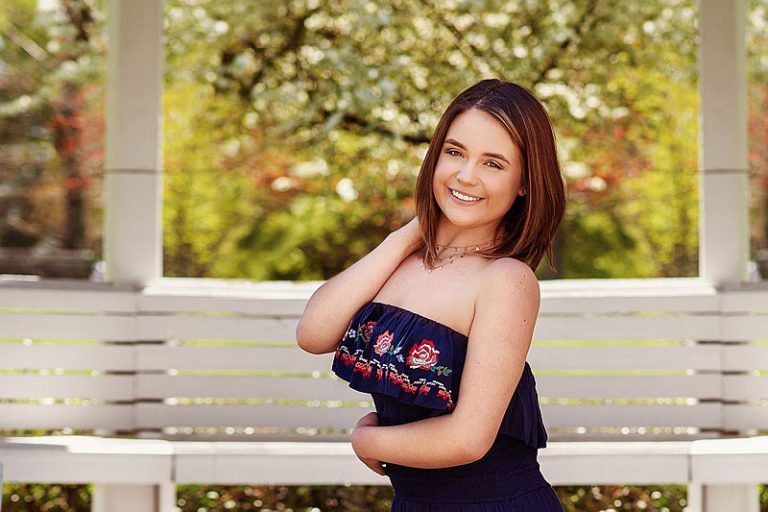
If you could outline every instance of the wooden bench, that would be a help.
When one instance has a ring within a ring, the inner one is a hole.
[[[246,484],[389,484],[358,462],[348,442],[349,429],[373,404],[329,372],[332,354],[310,355],[295,347],[295,327],[310,294],[320,283],[260,283],[166,279],[142,289],[93,283],[0,281],[0,400],[0,429],[47,429],[90,434],[7,438],[0,442],[0,457],[7,482],[95,483],[94,510],[173,510],[176,483]],[[673,279],[542,281],[542,308],[528,360],[534,371],[550,443],[539,453],[543,473],[552,484],[687,483],[693,511],[727,510],[716,503],[744,503],[738,510],[757,511],[757,482],[768,481],[768,442],[758,429],[768,423],[768,408],[757,401],[768,399],[768,347],[761,338],[768,330],[768,290],[762,285],[719,290],[696,278]]]

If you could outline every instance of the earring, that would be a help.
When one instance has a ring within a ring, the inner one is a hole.
[[[521,190],[522,194],[520,195],[526,195],[526,191],[523,187]]]

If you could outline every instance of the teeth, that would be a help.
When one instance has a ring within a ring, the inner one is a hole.
[[[482,200],[479,198],[475,198],[468,196],[462,194],[452,189],[450,189],[452,194],[456,197],[465,201],[477,201]]]

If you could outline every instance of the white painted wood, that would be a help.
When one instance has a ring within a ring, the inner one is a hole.
[[[135,286],[118,285],[77,280],[53,280],[34,282],[23,282],[5,281],[0,278],[0,308],[12,308],[24,310],[82,311],[89,312],[95,311],[104,312],[122,312],[135,309],[136,291]]]
[[[631,482],[637,484],[686,482],[688,478],[688,442],[602,442],[562,442],[552,443],[539,451],[539,462],[543,474],[552,485],[589,485],[598,482],[605,484],[625,484]]]
[[[35,437],[8,437],[0,439],[0,458],[5,466],[6,482],[83,483],[81,482],[136,484],[152,484],[172,481],[172,462],[173,446],[169,441],[155,440],[105,438],[85,436],[39,436]]]
[[[696,315],[696,321],[691,323],[691,316],[660,316],[650,317],[637,315],[580,317],[549,317],[543,314],[537,321],[534,333],[534,340],[597,340],[601,339],[620,340],[656,339],[660,340],[687,339],[720,339],[720,322],[717,315]]]
[[[350,401],[371,400],[367,396],[349,387],[347,382],[334,378],[271,377],[265,376],[181,375],[176,376],[164,375],[139,375],[136,379],[136,397],[142,399],[161,399],[175,397],[261,398],[307,400],[345,400]]]
[[[311,371],[318,370],[329,372],[333,354],[314,355],[303,351],[296,346],[290,347],[254,347],[232,346],[169,346],[151,345],[153,346],[137,346],[137,369],[141,370],[188,369],[197,369],[216,370],[220,369],[257,370]]]
[[[295,334],[298,323],[298,318],[280,317],[273,318],[233,316],[227,317],[219,317],[196,315],[182,316],[160,315],[152,315],[146,314],[137,318],[138,327],[137,340],[180,339],[217,339],[251,341],[274,341],[295,342]]]
[[[212,443],[174,443],[176,454],[176,482],[181,483],[205,482],[230,485],[258,483],[296,485],[302,484],[323,485],[389,485],[389,478],[374,473],[359,461],[349,443],[305,443],[271,442],[238,443],[216,442]]]
[[[727,511],[750,512],[760,512],[760,499],[757,484],[745,484],[735,485],[706,485],[700,486],[700,492],[701,496],[700,500],[702,512],[716,512]]]
[[[723,368],[726,370],[768,370],[768,345],[745,344],[745,345],[730,346],[728,349],[723,351]]]
[[[137,340],[136,320],[128,316],[118,315],[76,314],[1,314],[3,323],[0,327],[0,337],[7,338],[79,339],[112,341]]]
[[[175,488],[172,484],[160,485],[138,485],[94,484],[91,512],[132,512],[136,511],[157,512],[177,512],[175,493]]]
[[[720,397],[721,376],[717,374],[697,374],[695,375],[664,375],[590,376],[586,375],[574,376],[557,376],[551,375],[535,376],[537,392],[540,397],[552,397],[576,399],[593,398],[647,398],[670,397],[709,398]],[[542,357],[543,363],[547,359]]]
[[[704,512],[704,504],[703,497],[704,493],[703,484],[696,482],[687,482],[687,502],[684,512]]]
[[[766,339],[768,336],[768,315],[762,314],[760,315],[747,313],[723,316],[721,321],[722,327],[722,341],[740,341],[754,339]],[[762,307],[760,304],[755,304],[756,308]]]
[[[157,484],[165,487],[166,500],[171,494],[169,483],[253,484],[386,484],[386,479],[372,473],[356,459],[349,443],[231,442],[175,442],[128,439],[104,439],[76,436],[62,437],[10,438],[0,442],[0,456],[7,466],[8,481],[31,481],[30,472],[34,472],[34,481],[72,483],[87,481],[111,484],[116,477],[125,485]],[[749,505],[756,499],[753,482],[765,481],[768,468],[768,435],[760,438],[704,440],[689,442],[555,442],[538,452],[542,472],[552,485],[683,483],[690,482],[694,503],[696,486],[703,486],[705,511],[732,509],[721,505],[726,496],[734,503]]]
[[[134,347],[130,345],[116,345],[38,344],[26,345],[18,343],[0,343],[0,367],[5,368],[30,369],[53,369],[57,368],[69,370],[132,370],[134,366]]]
[[[746,14],[745,0],[701,0],[699,24],[699,87],[701,100],[700,121],[700,167],[701,171],[699,211],[700,219],[700,275],[714,284],[745,281],[747,276],[749,229],[747,202],[748,194],[746,54],[745,30]]]
[[[162,240],[161,217],[162,209],[161,118],[161,103],[163,79],[162,0],[133,0],[129,2],[109,0],[107,22],[109,48],[107,52],[106,148],[104,191],[105,216],[104,221],[104,250],[107,269],[106,278],[108,282],[143,284],[162,275]]]
[[[532,347],[527,358],[532,368],[539,371],[548,370],[702,370],[719,370],[722,366],[722,347],[714,345],[669,346],[611,346],[596,345],[592,346],[576,346]]]
[[[0,404],[0,429],[55,429],[66,428],[91,429],[130,430],[133,423],[134,408],[131,404],[119,405],[92,405],[88,406],[74,405],[38,405],[16,404]]]
[[[136,404],[136,424],[138,428],[154,428],[186,426],[191,427],[228,427],[233,426],[248,427],[302,427],[347,429],[352,428],[357,420],[373,409],[373,407],[312,407],[281,405],[219,405],[213,406],[193,405],[166,406],[161,404],[140,403]]]
[[[175,397],[267,398],[280,399],[323,400],[354,400],[369,399],[366,395],[348,387],[347,382],[334,378],[281,377],[221,375],[140,375],[136,377],[137,386],[136,397],[143,399],[159,399]],[[591,377],[587,376],[571,377],[549,376],[537,377],[537,391],[540,396],[551,396],[561,398],[649,398],[668,397],[715,398],[720,396],[721,379],[717,374],[685,376],[612,376]],[[757,396],[763,396],[760,391],[754,391],[746,384],[742,387]],[[740,398],[747,395],[733,393]],[[749,380],[758,380],[750,376]],[[763,384],[768,387],[767,381]]]
[[[753,376],[725,375],[723,378],[723,398],[727,400],[741,400],[762,399],[768,396],[768,377],[764,376]]]
[[[134,396],[134,380],[132,376],[118,375],[101,375],[97,377],[85,375],[51,375],[17,374],[0,374],[0,398],[11,399],[36,398],[82,398],[108,400],[132,400]],[[2,357],[2,351],[0,351],[0,361]]]
[[[756,436],[751,438],[745,438],[698,440],[691,443],[690,451],[692,458],[692,480],[714,484],[735,484],[751,482],[757,483],[768,481],[768,436]],[[726,466],[728,471],[722,471]]]
[[[720,303],[720,310],[724,312],[747,312],[760,313],[764,315],[768,314],[768,281],[764,281],[752,283],[740,283],[723,286],[722,291],[719,295]]]
[[[563,405],[553,405],[545,404],[541,406],[544,423],[548,430],[563,426],[604,427],[622,427],[645,426],[681,427],[718,428],[722,423],[723,406],[718,403],[704,403],[690,406],[641,405],[593,405],[585,404]]]
[[[723,406],[724,422],[724,428],[741,430],[752,429],[765,429],[768,424],[768,407],[761,405],[745,403],[743,404],[726,404]]]

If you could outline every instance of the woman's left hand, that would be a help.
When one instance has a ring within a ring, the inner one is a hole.
[[[361,445],[360,446],[359,436],[363,429],[367,427],[375,427],[379,425],[378,415],[374,412],[370,412],[361,418],[356,424],[353,430],[351,438],[353,449],[360,460],[374,472],[381,475],[386,475],[382,465],[381,461],[361,455],[360,451]]]

